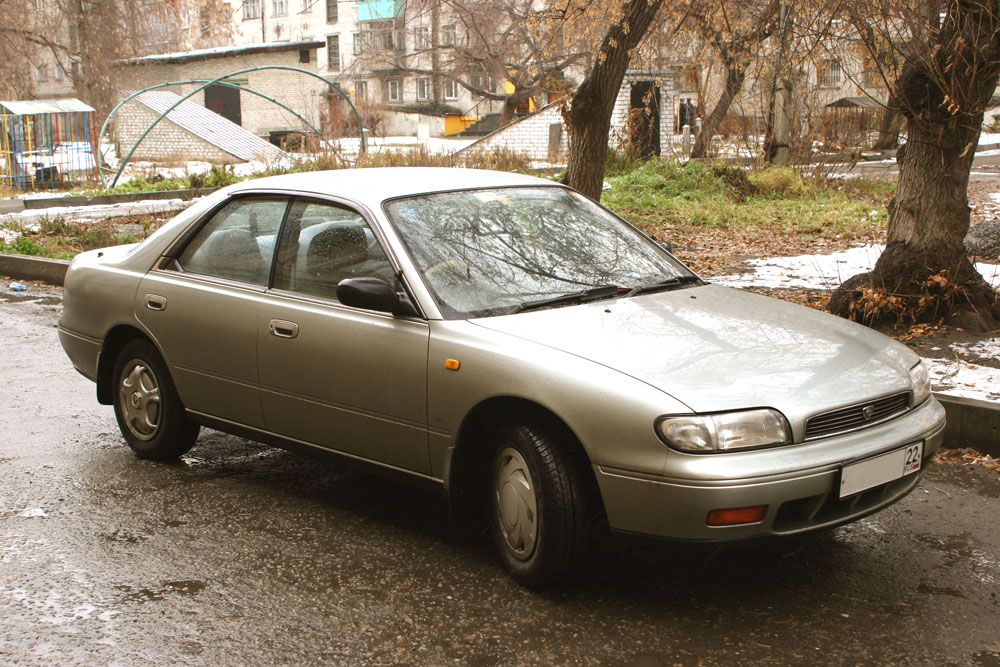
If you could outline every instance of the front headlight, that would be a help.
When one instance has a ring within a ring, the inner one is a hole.
[[[682,451],[700,453],[726,452],[734,450],[790,444],[791,434],[787,421],[781,413],[772,409],[757,409],[748,411],[703,415],[666,417],[659,420],[656,425],[658,433],[669,446]]]
[[[917,406],[924,402],[931,394],[931,384],[928,372],[922,360],[919,363],[909,370],[913,395],[913,407]]]

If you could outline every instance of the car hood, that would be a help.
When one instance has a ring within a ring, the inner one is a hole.
[[[782,411],[795,426],[811,414],[911,388],[907,370],[919,359],[904,346],[868,328],[815,310],[725,287],[709,285],[699,287],[490,318],[471,320],[474,324],[554,348],[615,369],[658,388],[700,413],[755,407],[772,407]]]

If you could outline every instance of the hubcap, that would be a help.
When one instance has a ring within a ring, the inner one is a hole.
[[[122,377],[120,391],[120,405],[129,431],[138,439],[149,440],[155,436],[160,423],[160,392],[156,376],[148,365],[140,360],[132,360],[127,365]]]
[[[530,473],[526,461],[518,451],[512,448],[504,448],[497,458],[494,474],[494,490],[497,519],[506,544],[515,557],[521,560],[527,560],[532,554],[538,537],[537,503]]]

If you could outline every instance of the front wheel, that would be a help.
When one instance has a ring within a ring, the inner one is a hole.
[[[188,417],[174,387],[166,366],[155,347],[149,342],[137,339],[126,343],[117,355],[114,371],[114,409],[119,428],[129,446],[140,458],[158,460],[175,459],[192,449],[200,427]]]
[[[503,428],[496,438],[491,479],[491,492],[494,536],[505,568],[515,580],[527,586],[542,587],[563,583],[575,577],[582,568],[590,542],[593,520],[592,495],[583,456],[554,430],[526,423]]]

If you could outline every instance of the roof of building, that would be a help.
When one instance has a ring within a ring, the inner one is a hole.
[[[844,97],[828,104],[827,107],[832,108],[850,108],[873,109],[885,108],[885,103],[877,99],[870,97]]]
[[[344,169],[327,171],[295,173],[245,181],[232,187],[233,191],[256,189],[284,190],[345,197],[377,209],[383,201],[402,196],[467,189],[547,185],[556,186],[554,182],[539,178],[506,172],[446,167],[388,167],[378,168]]]
[[[0,101],[0,107],[4,108],[9,113],[17,116],[54,113],[68,113],[95,112],[93,108],[76,98],[66,98],[64,99],[32,100],[12,101]]]
[[[317,49],[325,46],[325,42],[320,40],[303,40],[267,43],[259,43],[244,45],[219,47],[206,49],[150,55],[122,60],[124,65],[177,64],[201,60],[249,55],[254,54],[294,50]]]
[[[165,117],[171,122],[201,139],[244,161],[259,160],[278,160],[285,156],[283,151],[218,114],[190,100],[184,100]],[[158,114],[163,113],[182,98],[174,93],[162,90],[156,90],[143,93],[133,99]]]

